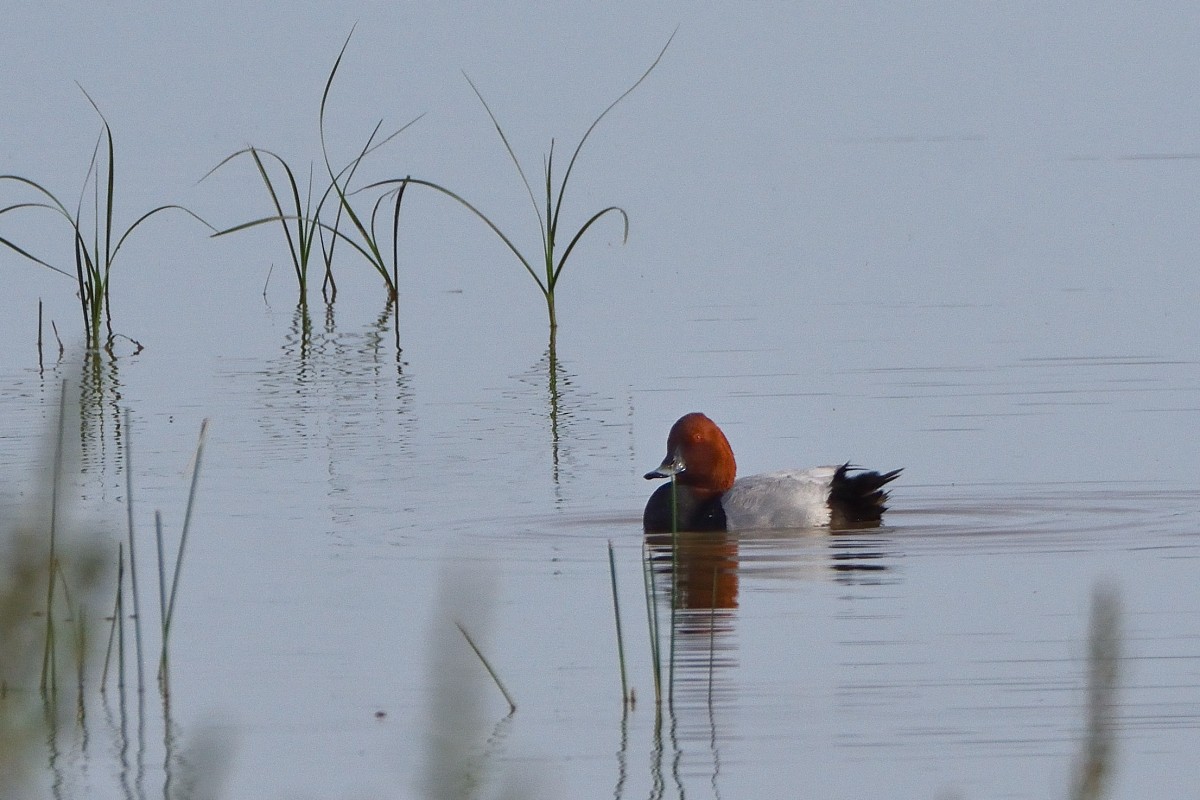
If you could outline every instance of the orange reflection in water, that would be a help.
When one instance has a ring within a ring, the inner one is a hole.
[[[679,534],[647,534],[646,541],[656,570],[670,574],[673,566],[677,580],[675,595],[677,609],[735,609],[738,604],[738,543],[736,537],[722,531],[714,532],[694,532]]]

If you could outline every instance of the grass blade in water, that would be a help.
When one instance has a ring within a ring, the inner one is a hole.
[[[608,552],[616,634],[619,660],[623,703],[629,704],[630,700],[628,687],[620,612],[613,542],[608,540]]]
[[[512,697],[501,681],[497,673],[461,623],[456,621],[455,624],[484,666],[510,706],[510,711],[515,712],[516,705]]]

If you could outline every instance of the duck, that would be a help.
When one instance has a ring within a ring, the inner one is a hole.
[[[668,435],[666,456],[658,467],[643,476],[648,480],[669,478],[674,480],[657,488],[648,500],[642,519],[645,533],[681,531],[727,531],[796,528],[825,528],[840,530],[879,527],[890,494],[884,487],[898,477],[903,469],[884,472],[866,470],[847,464],[776,471],[737,478],[735,455],[722,429],[704,413],[687,413],[675,422]]]

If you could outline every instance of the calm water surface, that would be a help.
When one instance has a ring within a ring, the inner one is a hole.
[[[668,11],[564,15],[547,51],[544,15],[531,8],[482,16],[468,31],[451,14],[364,7],[345,67],[335,145],[352,151],[381,114],[400,121],[431,111],[371,178],[424,173],[464,189],[534,243],[523,191],[459,70],[477,77],[530,166],[553,137],[576,137],[683,23],[662,68],[603,124],[576,167],[575,224],[611,202],[630,211],[631,239],[600,229],[563,274],[557,347],[551,352],[536,287],[482,226],[428,197],[406,209],[398,355],[392,311],[362,264],[344,264],[337,303],[298,310],[276,231],[210,241],[184,220],[164,221],[130,244],[113,285],[115,326],[146,349],[121,341],[116,358],[82,360],[70,284],[6,254],[0,359],[0,509],[31,515],[61,380],[80,387],[82,418],[67,428],[79,455],[72,516],[113,546],[124,530],[126,445],[131,443],[140,560],[153,564],[153,510],[177,538],[199,421],[212,420],[172,641],[172,701],[92,698],[85,727],[60,730],[42,759],[45,797],[597,797],[1066,798],[1084,738],[1089,605],[1097,584],[1120,592],[1123,633],[1111,797],[1188,798],[1200,782],[1200,461],[1192,434],[1200,414],[1194,223],[1196,166],[1193,26],[1144,14],[1099,16],[1085,5],[1057,15],[948,8],[935,12]],[[216,3],[209,13],[159,17],[131,7],[66,28],[18,14],[16,40],[59,43],[19,55],[23,78],[8,80],[2,171],[31,174],[74,196],[93,141],[92,121],[71,80],[86,81],[117,130],[130,216],[173,199],[229,225],[266,212],[252,172],[194,181],[248,139],[303,161],[315,156],[315,102],[350,18],[243,19],[242,10]],[[744,473],[849,460],[876,468],[904,467],[884,529],[858,533],[800,531],[643,542],[639,518],[671,421],[702,409],[725,427]],[[643,558],[652,565],[670,702],[655,710]],[[623,713],[608,563],[613,543],[634,708]],[[66,358],[34,348],[39,296],[67,344]],[[453,623],[475,637],[518,704],[510,710]],[[126,37],[128,47],[92,50],[94,29]],[[33,217],[22,234],[57,241]],[[384,97],[379,75],[409,78]],[[668,588],[672,571],[681,583],[673,616]]]

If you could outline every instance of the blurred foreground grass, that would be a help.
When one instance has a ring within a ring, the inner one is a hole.
[[[57,429],[48,436],[43,466],[33,496],[26,509],[6,508],[0,516],[0,797],[26,797],[27,783],[48,739],[62,726],[85,722],[88,693],[95,690],[96,621],[105,616],[99,610],[115,586],[114,574],[105,574],[106,549],[96,543],[96,537],[80,533],[86,527],[73,522],[64,523],[63,476],[71,473],[74,462],[63,434],[67,423],[60,417],[70,405],[63,397]]]

